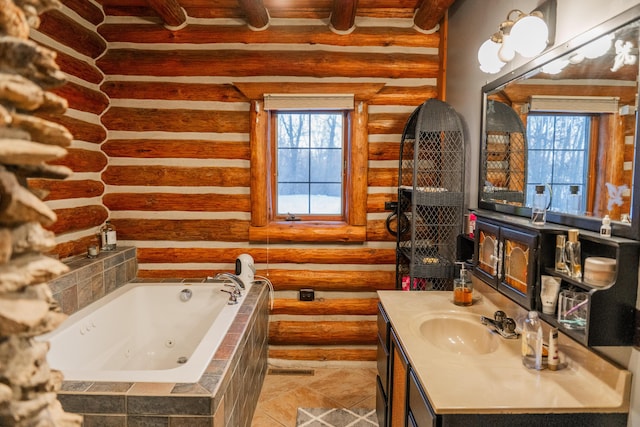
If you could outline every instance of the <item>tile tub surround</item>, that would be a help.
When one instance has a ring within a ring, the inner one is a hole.
[[[73,257],[63,261],[71,270],[49,282],[53,295],[64,313],[70,315],[116,289],[133,280],[137,273],[136,247],[120,247],[113,251],[101,251],[96,258],[89,258],[85,255]]]
[[[243,299],[239,313],[204,373],[197,383],[167,383],[87,382],[65,381],[58,397],[66,411],[84,414],[84,427],[164,426],[169,427],[250,427],[267,368],[268,332],[268,290],[266,285],[253,285]],[[135,282],[162,281],[155,279],[134,280]],[[195,280],[184,280],[191,283]]]

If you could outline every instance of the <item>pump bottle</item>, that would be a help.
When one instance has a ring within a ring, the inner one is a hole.
[[[461,265],[460,276],[458,279],[454,279],[453,290],[453,301],[455,305],[466,306],[472,305],[473,301],[473,285],[467,274],[468,273],[463,262],[460,262]]]
[[[107,220],[100,230],[101,242],[102,245],[101,250],[106,251],[112,251],[116,249],[117,242],[116,231],[114,226],[110,222],[110,220]]]

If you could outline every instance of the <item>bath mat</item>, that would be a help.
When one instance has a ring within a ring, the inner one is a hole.
[[[378,426],[377,419],[376,410],[363,408],[352,409],[340,408],[298,408],[297,413],[297,427],[369,427]]]

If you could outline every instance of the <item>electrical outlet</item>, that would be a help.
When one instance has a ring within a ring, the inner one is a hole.
[[[299,300],[302,301],[314,301],[315,296],[314,294],[314,290],[310,288],[303,288],[305,289],[300,289],[299,294]]]

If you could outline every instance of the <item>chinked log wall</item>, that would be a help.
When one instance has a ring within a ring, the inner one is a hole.
[[[74,174],[65,181],[31,180],[30,187],[48,191],[47,202],[57,214],[59,220],[49,228],[57,234],[57,246],[54,253],[63,258],[86,252],[87,245],[97,242],[96,230],[108,217],[109,213],[102,201],[105,188],[99,173],[107,166],[107,157],[99,147],[106,139],[106,130],[100,121],[100,115],[108,108],[109,100],[99,87],[105,77],[95,64],[95,60],[106,51],[106,42],[97,32],[97,26],[105,20],[102,10],[92,2],[79,0],[65,0],[63,9],[53,10],[42,15],[39,30],[33,32],[33,39],[58,52],[57,63],[68,76],[67,84],[53,91],[68,100],[69,108],[63,117],[45,117],[67,127],[74,136],[74,140],[67,156],[55,163],[72,168]]]
[[[410,113],[426,99],[438,96],[440,33],[423,34],[409,28],[390,27],[385,19],[380,20],[381,27],[362,27],[345,36],[332,33],[324,21],[309,25],[274,25],[257,33],[244,26],[200,22],[173,33],[156,24],[111,19],[92,32],[93,16],[83,13],[84,2],[67,1],[63,14],[50,14],[42,31],[65,46],[61,67],[77,77],[65,95],[85,120],[71,131],[88,136],[79,143],[68,165],[83,172],[73,185],[51,187],[63,220],[55,233],[71,236],[68,243],[59,244],[61,256],[82,251],[108,212],[118,232],[119,243],[138,247],[139,276],[162,278],[190,277],[198,278],[233,269],[235,257],[244,252],[254,256],[259,274],[270,278],[277,292],[270,324],[270,358],[284,360],[375,360],[377,290],[394,288],[395,239],[386,232],[384,202],[396,199],[397,167],[400,136]],[[329,93],[334,85],[384,83],[384,87],[368,102],[368,185],[366,241],[362,244],[250,243],[250,101],[235,88],[232,82],[261,82],[287,84],[316,83]],[[297,302],[297,290],[311,286],[318,294],[315,302]],[[98,121],[94,119],[104,108],[103,94],[110,102]],[[67,27],[79,15],[83,25]],[[77,197],[91,201],[78,207]],[[89,230],[77,239],[79,228]],[[101,200],[93,203],[105,185]],[[110,133],[105,142],[103,125]],[[103,39],[107,50],[100,56]],[[98,88],[101,72],[106,76]],[[74,222],[87,217],[79,226]],[[73,116],[71,124],[81,120]]]

